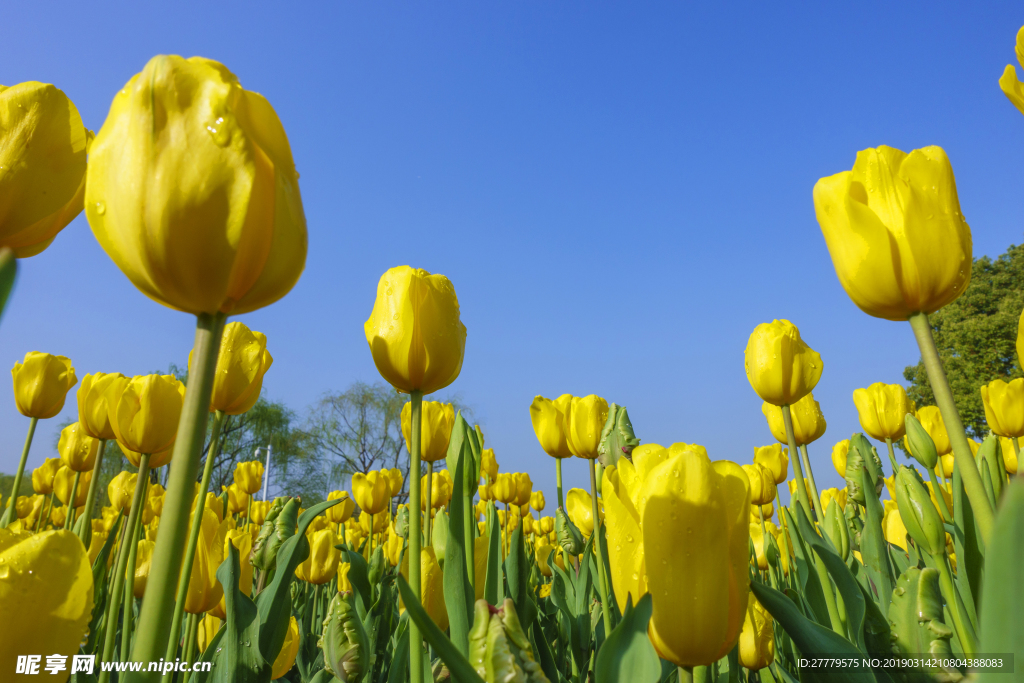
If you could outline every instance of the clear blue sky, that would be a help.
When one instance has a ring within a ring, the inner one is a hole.
[[[1024,18],[1021,3],[830,3],[796,9],[755,4],[523,2],[138,3],[14,3],[6,8],[2,84],[37,80],[55,83],[75,101],[88,128],[100,129],[114,93],[156,53],[200,55],[221,61],[273,103],[288,132],[300,176],[311,246],[304,277],[285,300],[240,319],[267,334],[275,361],[263,389],[301,413],[324,392],[378,379],[362,332],[382,271],[404,263],[449,276],[458,292],[468,336],[463,374],[451,388],[473,407],[504,470],[526,470],[554,501],[553,463],[537,446],[527,412],[534,394],[595,393],[627,406],[642,441],[704,443],[713,458],[751,462],[753,447],[773,441],[743,370],[743,348],[754,325],[778,317],[794,321],[825,363],[817,395],[829,422],[827,434],[810,448],[820,486],[840,482],[827,459],[833,443],[859,429],[850,393],[875,381],[900,382],[902,368],[919,357],[908,325],[871,319],[856,309],[839,286],[813,212],[811,190],[816,179],[851,167],[858,149],[885,144],[905,149],[941,144],[952,160],[976,255],[1001,253],[1024,233],[1024,121],[996,85]],[[23,262],[14,297],[0,327],[0,363],[10,366],[30,349],[68,355],[79,372],[147,373],[187,359],[195,319],[154,304],[133,288],[97,245],[82,214],[43,254]],[[0,381],[0,471],[14,472],[28,420],[16,413],[10,383]],[[75,411],[73,395],[61,416],[42,423],[29,467],[52,455],[54,426]],[[570,485],[585,486],[585,464],[574,460],[565,470]]]

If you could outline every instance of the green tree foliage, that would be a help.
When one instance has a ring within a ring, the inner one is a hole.
[[[1015,352],[1018,324],[1024,304],[1024,246],[1011,245],[1006,253],[993,260],[985,256],[974,260],[970,285],[956,301],[930,316],[930,320],[939,354],[945,367],[954,397],[968,434],[976,438],[982,438],[988,431],[979,388],[995,379],[1007,380],[1022,376],[1021,366]],[[919,406],[934,405],[935,401],[923,363],[919,361],[916,365],[905,367],[904,376],[910,383],[908,394]]]

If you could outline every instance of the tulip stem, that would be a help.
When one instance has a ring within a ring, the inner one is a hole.
[[[909,321],[915,335],[932,390],[944,422],[953,449],[955,462],[959,465],[962,480],[983,540],[988,541],[993,525],[993,510],[984,488],[980,474],[967,438],[942,364],[940,360],[927,313],[921,312],[910,316]]]
[[[474,532],[476,525],[476,518],[475,509],[472,501],[479,479],[475,474],[475,469],[472,465],[473,459],[470,450],[465,450],[459,460],[462,466],[463,473],[462,482],[462,500],[463,540],[464,556],[469,587],[469,594],[475,596],[475,539]]]
[[[121,652],[126,653],[130,652],[130,648],[132,632],[132,621],[134,609],[134,581],[137,562],[137,551],[143,525],[143,514],[140,513],[131,534],[131,542],[125,579],[124,612],[122,623],[122,635]],[[148,484],[148,477],[144,480],[139,480],[137,484],[143,487],[143,508],[145,504]]]
[[[427,462],[427,471],[425,485],[426,508],[425,529],[425,540],[428,546],[432,544],[432,531],[431,527],[432,517],[432,485],[433,461]]]
[[[885,441],[887,446],[888,453],[891,463],[893,467],[893,471],[894,475],[898,473],[899,467],[897,460],[895,456],[894,450],[891,437],[886,437]]]
[[[555,458],[556,466],[556,478],[557,498],[558,508],[564,508],[562,478],[562,458]]]
[[[940,585],[940,591],[951,613],[956,633],[966,656],[973,656],[977,651],[976,635],[969,622],[963,619],[963,607],[953,585],[948,559],[944,549],[940,553],[934,554],[932,558],[939,571]]]
[[[130,550],[130,544],[134,536],[135,525],[142,512],[144,501],[143,494],[148,476],[150,455],[141,454],[139,470],[130,510],[114,575],[114,581],[107,607],[105,641],[100,662],[110,662],[114,653],[117,629],[116,625],[117,615],[120,608]],[[101,671],[99,683],[109,683],[110,671]],[[121,652],[121,660],[127,660],[127,653]],[[129,622],[125,619],[123,626]]]
[[[10,524],[17,519],[16,506],[16,502],[23,477],[31,445],[38,421],[38,417],[32,417],[30,423],[22,454],[12,487],[6,510],[0,522],[0,528],[5,528]]]
[[[811,507],[808,498],[802,468],[800,462],[800,454],[796,445],[795,436],[793,428],[791,413],[789,405],[783,405],[781,408],[789,449],[794,467],[794,472],[796,480],[796,492],[797,498],[804,510],[809,520],[812,518]]]
[[[943,494],[944,489],[938,482],[934,470],[929,470],[929,475],[933,490],[942,514],[944,522],[949,523],[953,523],[953,517],[950,513]]]
[[[694,678],[693,675],[693,667],[678,666],[678,675],[679,683],[693,683]]]
[[[802,461],[804,467],[807,471],[807,475],[812,491],[814,508],[820,521],[824,521],[824,511],[821,505],[820,498],[820,492],[816,485],[810,461],[806,444],[799,446]]]
[[[92,477],[87,495],[84,512],[86,519],[82,527],[79,537],[83,544],[87,550],[91,544],[91,528],[90,528],[98,485],[101,471],[103,457],[106,443],[106,439],[100,439],[92,473]]]
[[[132,659],[140,662],[157,661],[165,651],[172,625],[173,599],[180,575],[190,510],[202,446],[205,441],[211,396],[226,313],[204,314],[198,314],[195,339],[186,392],[178,425],[160,527],[152,557],[151,570],[138,622],[138,633]],[[158,681],[161,674],[147,672],[136,678],[137,681]]]
[[[67,505],[68,510],[65,516],[64,529],[68,529],[73,528],[74,514],[75,507],[74,505],[77,495],[78,487],[80,482],[81,472],[76,472],[74,478],[70,496]]]
[[[597,561],[599,572],[599,585],[601,594],[602,610],[605,633],[605,638],[609,637],[612,631],[611,615],[609,601],[608,581],[605,564],[603,545],[601,541],[599,509],[597,490],[596,459],[588,459],[592,496],[593,533],[597,552]]]
[[[217,410],[214,415],[211,432],[211,440],[207,455],[192,522],[184,559],[178,582],[171,627],[164,660],[171,661],[175,659],[180,636],[188,585],[190,579],[202,523],[203,512],[206,506],[207,493],[212,475],[213,464],[219,454],[220,438],[225,412]],[[164,675],[164,681],[170,681],[172,675],[169,673]]]
[[[409,527],[409,585],[418,600],[421,596],[421,570],[422,542],[421,531],[422,519],[419,511],[413,512],[413,506],[419,506],[420,501],[422,404],[422,392],[415,390],[410,392],[411,402],[410,474],[409,480],[410,512]],[[423,669],[423,646],[420,631],[415,621],[409,621],[410,662],[410,683],[422,683]]]
[[[45,520],[48,521],[53,509],[54,505],[55,492],[51,492],[48,505],[45,503],[40,506],[40,514],[36,522],[34,531],[38,533],[41,528],[45,529]],[[43,510],[45,510],[46,514],[43,514]]]

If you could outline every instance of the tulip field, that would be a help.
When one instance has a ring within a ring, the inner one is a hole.
[[[886,146],[858,151],[851,166],[813,185],[813,206],[840,284],[858,308],[917,341],[935,404],[916,406],[902,385],[874,383],[851,397],[862,431],[831,446],[831,461],[845,488],[819,488],[806,447],[825,433],[825,419],[813,394],[827,364],[791,320],[771,319],[751,329],[744,356],[746,377],[757,396],[775,444],[754,447],[749,463],[718,459],[701,444],[649,444],[613,396],[539,396],[521,409],[556,475],[556,490],[539,491],[526,473],[496,457],[481,429],[451,404],[426,399],[459,378],[468,339],[453,281],[422,269],[399,265],[381,275],[363,327],[368,351],[382,379],[407,398],[400,421],[413,475],[387,468],[351,474],[347,487],[314,504],[294,495],[265,498],[263,462],[238,462],[231,485],[216,491],[210,482],[226,418],[251,411],[273,366],[273,340],[232,318],[285,298],[302,273],[307,251],[306,223],[289,139],[271,104],[212,59],[157,56],[115,94],[101,130],[86,130],[74,104],[56,86],[30,81],[0,90],[0,307],[11,293],[19,261],[41,253],[83,208],[96,241],[132,284],[155,302],[197,319],[185,383],[171,374],[135,376],[78,368],[57,349],[25,351],[12,370],[15,402],[28,430],[11,494],[0,501],[0,682],[38,674],[61,681],[368,683],[628,683],[1024,680],[1024,468],[1017,467],[1024,428],[1024,379],[993,378],[980,390],[990,434],[980,441],[967,438],[928,317],[957,299],[971,282],[972,232],[960,209],[951,161],[939,145],[906,152]],[[38,422],[57,417],[70,397],[78,418],[60,433],[57,456],[27,468]],[[1024,89],[1010,65],[998,84],[1024,114]],[[100,468],[120,451],[130,464],[101,490]],[[563,468],[588,476],[590,486],[563,490]],[[1017,55],[1024,66],[1024,27],[1017,36]],[[1024,361],[1024,315],[1016,352]]]

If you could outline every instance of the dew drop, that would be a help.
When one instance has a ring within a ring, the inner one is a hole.
[[[97,201],[95,208],[97,215],[104,215],[106,211],[106,207],[104,201]]]

